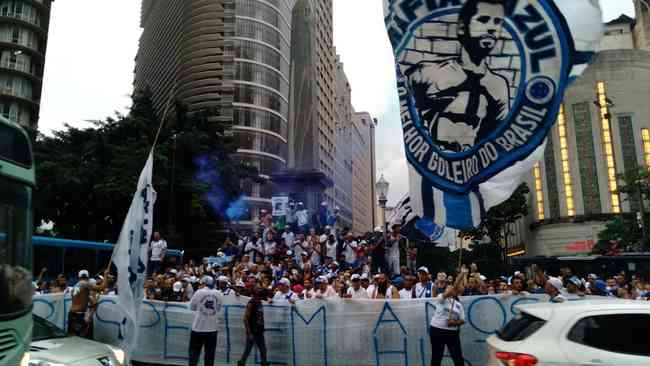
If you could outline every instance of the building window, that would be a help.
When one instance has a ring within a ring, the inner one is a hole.
[[[537,205],[537,217],[540,222],[545,219],[544,201],[543,192],[542,175],[540,163],[537,163],[535,166],[533,171],[535,180],[536,203]]]
[[[647,168],[650,169],[650,130],[644,127],[641,131],[645,159],[646,165]]]
[[[605,83],[601,81],[597,83],[597,102],[599,106],[600,112],[601,125],[603,145],[604,155],[606,162],[608,182],[608,186],[611,198],[612,213],[621,213],[620,200],[618,191],[617,174],[612,138],[611,124],[610,120],[611,116],[609,109],[609,105],[606,90]]]
[[[564,188],[565,192],[565,198],[567,209],[567,215],[570,217],[575,216],[575,210],[572,179],[571,174],[571,164],[569,156],[569,151],[567,133],[566,118],[565,120],[564,106],[561,105],[558,117],[558,131],[560,146],[560,153]]]

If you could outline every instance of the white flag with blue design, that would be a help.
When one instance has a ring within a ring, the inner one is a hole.
[[[488,209],[508,199],[537,161],[543,157],[546,138],[556,119],[567,86],[582,73],[598,48],[603,26],[600,9],[597,0],[444,0],[436,1],[384,0],[386,29],[395,55],[397,82],[404,141],[409,170],[411,207],[414,214],[435,225],[464,230],[479,226],[485,218]]]
[[[152,150],[140,175],[136,191],[112,255],[112,263],[117,267],[118,299],[117,305],[123,309],[125,316],[119,328],[118,336],[122,343],[122,347],[126,352],[126,357],[129,361],[131,353],[136,346],[139,324],[140,312],[144,295],[144,283],[147,271],[149,244],[152,233],[153,223],[153,211],[156,198],[156,193],[152,186],[153,154]]]

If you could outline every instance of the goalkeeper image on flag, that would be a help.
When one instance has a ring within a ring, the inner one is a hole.
[[[461,152],[469,149],[496,129],[500,122],[504,120],[510,109],[510,88],[507,78],[490,69],[488,58],[497,45],[502,33],[504,20],[513,9],[513,5],[499,0],[470,0],[465,3],[459,13],[457,28],[457,39],[461,46],[460,56],[429,59],[424,59],[405,71],[420,117],[428,129],[434,142],[443,150],[454,152]]]

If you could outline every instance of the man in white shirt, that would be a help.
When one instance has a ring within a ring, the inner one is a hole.
[[[389,272],[393,275],[398,275],[400,272],[400,247],[406,247],[406,238],[401,235],[401,227],[398,223],[392,226],[392,231],[388,238],[386,247],[387,255],[388,268]]]
[[[308,232],[309,226],[309,213],[302,202],[300,202],[299,201],[297,210],[295,214],[296,216],[296,220],[299,227],[299,232],[305,234]]]
[[[229,282],[229,278],[223,275],[222,275],[217,278],[217,291],[220,295],[225,296],[236,296],[236,295],[235,291],[231,288]]]
[[[252,240],[247,243],[245,248],[244,253],[248,254],[252,260],[253,263],[257,263],[263,260],[264,253],[264,249],[262,243],[262,241],[258,233],[256,233]]]
[[[273,233],[269,232],[267,236],[266,240],[264,244],[264,253],[266,260],[272,260],[275,255],[276,255],[277,245],[273,237]]]
[[[288,248],[292,248],[294,244],[295,240],[295,236],[290,227],[288,226],[289,225],[285,226],[284,231],[281,236],[284,241],[285,246]]]
[[[357,258],[356,257],[356,251],[358,247],[357,242],[353,240],[354,237],[352,233],[347,233],[344,242],[342,246],[342,251],[345,258],[346,263],[351,267],[355,267]]]
[[[316,280],[316,286],[313,297],[319,299],[326,299],[338,297],[336,291],[330,286],[329,286],[327,277],[323,276],[319,276]]]
[[[166,252],[167,248],[167,244],[165,240],[161,238],[160,232],[154,232],[151,244],[150,245],[151,254],[149,266],[150,266],[150,274],[160,274],[162,270],[162,263],[164,259]]]
[[[290,280],[286,278],[281,278],[278,283],[278,288],[274,295],[273,300],[275,302],[288,302],[294,304],[298,300],[298,296],[290,290],[290,284],[291,286]]]
[[[420,281],[415,285],[415,293],[413,298],[431,298],[435,296],[435,290],[431,281],[428,268],[423,266],[418,269],[418,276]]]
[[[369,299],[368,293],[365,289],[361,287],[360,276],[359,274],[353,274],[351,277],[351,282],[352,286],[347,289],[346,298],[355,299]]]
[[[195,292],[190,303],[191,310],[195,312],[190,339],[189,352],[190,355],[189,366],[197,366],[202,347],[205,347],[204,354],[204,365],[213,365],[217,341],[218,320],[217,315],[221,308],[221,296],[218,291],[214,289],[214,278],[206,276],[201,279],[202,288]]]
[[[404,287],[403,289],[399,291],[400,297],[402,299],[410,299],[414,298],[413,295],[414,291],[413,290],[415,282],[415,277],[413,276],[407,275],[409,276],[405,276]]]

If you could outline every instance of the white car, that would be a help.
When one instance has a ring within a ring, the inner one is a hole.
[[[549,303],[527,304],[515,307],[521,313],[496,334],[488,338],[487,342],[489,350],[488,366],[634,366],[650,365],[650,341],[647,336],[650,329],[650,302],[642,301],[610,300],[589,300]]]
[[[30,345],[28,366],[123,366],[124,360],[124,354],[122,350],[94,341],[79,337],[69,336],[51,323],[44,319],[34,315],[32,343]]]

